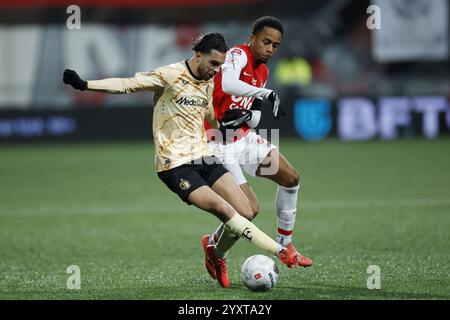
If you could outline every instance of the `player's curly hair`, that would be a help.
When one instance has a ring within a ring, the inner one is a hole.
[[[223,53],[225,53],[228,49],[224,36],[222,34],[214,32],[202,34],[193,40],[192,50],[206,54],[210,53],[213,49]]]
[[[264,27],[269,27],[278,30],[283,36],[284,30],[282,23],[276,18],[272,16],[265,16],[256,20],[253,25],[252,33],[255,34],[263,30]]]

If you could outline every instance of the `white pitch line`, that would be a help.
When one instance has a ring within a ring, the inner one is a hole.
[[[109,215],[132,214],[149,214],[175,212],[188,212],[196,210],[194,207],[180,204],[175,207],[161,203],[157,203],[145,205],[118,205],[114,206],[92,205],[81,206],[47,205],[40,205],[36,207],[24,207],[20,208],[14,207],[0,207],[0,217],[7,218],[14,218],[32,216],[38,217],[49,216],[78,215]],[[382,208],[423,207],[450,206],[450,199],[439,199],[426,198],[422,199],[409,199],[369,200],[349,200],[319,201],[300,201],[298,205],[300,210],[364,209]],[[274,202],[262,202],[261,207],[265,210],[272,210],[275,206]]]

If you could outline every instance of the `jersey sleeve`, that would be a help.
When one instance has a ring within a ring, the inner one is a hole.
[[[268,96],[272,91],[268,89],[256,87],[246,83],[240,79],[240,75],[243,69],[246,65],[248,61],[247,55],[242,49],[236,48],[231,48],[227,53],[225,62],[222,66],[222,88],[225,93],[236,96],[246,97],[248,96],[260,98],[264,98]]]
[[[158,91],[166,86],[168,82],[167,79],[168,77],[167,70],[163,67],[154,71],[148,72],[140,72],[135,74],[134,77],[128,78],[111,78],[99,80],[88,80],[88,90],[119,94],[122,93],[130,93],[142,90]]]
[[[228,51],[227,50],[225,62],[222,66],[222,71],[224,71],[224,69],[231,69],[235,71],[239,75],[242,70],[246,65],[248,60],[245,51],[239,48],[233,48]]]

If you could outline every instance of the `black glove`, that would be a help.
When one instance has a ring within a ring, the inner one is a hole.
[[[87,81],[82,80],[75,71],[68,69],[67,68],[64,72],[63,77],[63,82],[70,85],[74,88],[83,91],[88,88],[87,87]]]
[[[284,116],[285,115],[284,111],[281,110],[280,101],[280,100],[277,94],[273,91],[272,91],[270,95],[267,98],[272,105],[272,110],[273,116],[275,119],[279,119],[280,114]]]
[[[252,112],[250,110],[236,109],[230,109],[225,112],[220,123],[221,127],[225,128],[226,129],[237,129],[241,127],[246,121],[250,120],[252,116]]]
[[[251,110],[257,110],[262,111],[262,99],[255,98],[252,103],[251,108]]]

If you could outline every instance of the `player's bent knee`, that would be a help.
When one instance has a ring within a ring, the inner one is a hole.
[[[255,215],[250,207],[244,209],[244,208],[239,209],[239,211],[236,210],[227,202],[214,203],[211,209],[219,218],[221,221],[226,222],[233,217],[236,212],[247,219],[251,221]]]
[[[294,179],[293,181],[294,187],[299,185],[300,183],[300,175],[298,171],[296,170],[294,170]]]
[[[300,178],[299,173],[297,170],[293,169],[287,177],[286,176],[285,183],[285,187],[289,188],[298,186],[300,182]]]
[[[238,213],[247,219],[247,220],[251,221],[254,217],[254,213],[252,209],[250,207],[249,209]]]
[[[232,218],[235,212],[235,211],[231,205],[226,202],[220,202],[213,204],[212,209],[219,217],[223,222],[225,222]]]
[[[253,215],[253,219],[259,214],[260,208],[258,201],[257,203],[253,203],[252,206]]]

